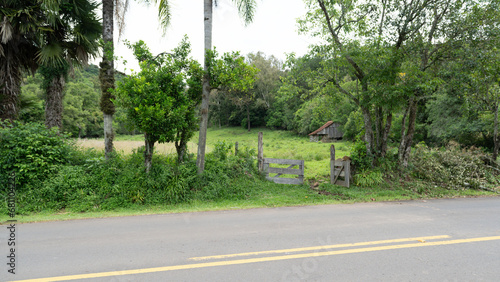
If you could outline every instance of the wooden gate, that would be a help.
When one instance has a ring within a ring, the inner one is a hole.
[[[350,187],[350,160],[342,160],[344,159],[335,160],[335,149],[334,145],[331,145],[330,152],[331,156],[330,165],[330,176],[331,184],[342,185],[340,186]]]
[[[266,175],[266,179],[267,179],[276,183],[283,184],[303,184],[304,176],[304,160],[275,159],[273,158],[263,158],[263,169]],[[271,164],[291,165],[287,168],[270,167],[270,163]],[[284,174],[298,175],[298,178],[285,178],[279,177]],[[277,175],[270,177],[269,174],[272,173],[277,173]],[[298,169],[293,167],[298,166]]]

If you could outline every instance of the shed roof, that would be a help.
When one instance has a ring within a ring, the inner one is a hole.
[[[316,130],[309,134],[310,135],[314,135],[321,131],[329,126],[333,124],[333,121],[329,121],[322,126]]]

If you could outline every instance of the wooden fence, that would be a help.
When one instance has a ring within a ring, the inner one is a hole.
[[[331,184],[342,185],[340,186],[350,187],[350,160],[345,160],[341,159],[337,160],[335,158],[335,149],[334,145],[331,145],[330,152],[330,178]]]
[[[273,158],[263,158],[263,169],[266,175],[266,179],[267,179],[276,183],[283,184],[303,184],[304,176],[304,160],[275,159]],[[270,164],[291,165],[287,168],[283,168],[271,167]],[[298,178],[285,178],[279,177],[284,174],[298,175]],[[270,178],[269,174],[272,173],[276,173],[278,174]],[[298,169],[293,167],[298,166]]]
[[[263,155],[263,136],[262,132],[259,132],[258,139],[258,165],[259,171],[264,171],[267,179],[276,183],[285,184],[303,184],[304,180],[304,160],[292,160],[286,159],[264,158]],[[350,166],[350,159],[343,159],[335,160],[335,146],[331,144],[330,153],[330,182],[333,184],[349,187],[351,175]],[[298,175],[298,178],[287,178],[279,177],[284,174]],[[286,168],[271,167],[270,164],[287,165],[291,165]],[[237,153],[237,142],[236,144],[236,155]],[[270,176],[270,174],[275,174],[274,176]],[[299,168],[293,168],[297,166]]]
[[[302,160],[277,159],[273,158],[263,158],[263,133],[259,131],[258,138],[258,165],[259,171],[264,171],[267,179],[276,183],[283,184],[303,184],[304,178],[304,161]],[[291,165],[287,168],[270,167],[270,164]],[[284,174],[298,175],[298,178],[287,178],[279,177]],[[276,175],[271,177],[269,173],[276,174]],[[297,166],[299,168],[293,168]]]

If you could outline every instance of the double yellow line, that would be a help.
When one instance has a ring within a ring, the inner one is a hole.
[[[244,264],[306,258],[358,253],[411,248],[448,245],[499,240],[500,236],[481,237],[475,238],[435,241],[430,242],[426,240],[446,239],[451,237],[447,235],[434,236],[407,238],[366,242],[321,246],[254,252],[240,253],[224,255],[211,256],[190,258],[190,260],[211,260],[233,258],[247,256],[258,256],[274,254],[295,253],[299,252],[316,251],[311,253],[302,253],[242,259],[227,260],[160,267],[95,273],[63,276],[23,280],[19,280],[16,282],[37,282],[60,281],[117,276],[149,273],[201,268]],[[368,246],[368,247],[316,252],[322,250],[355,247]],[[397,244],[393,243],[413,242],[415,243]]]

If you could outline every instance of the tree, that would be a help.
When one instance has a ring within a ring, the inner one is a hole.
[[[56,22],[53,27],[54,32],[49,34],[45,41],[48,46],[51,46],[50,51],[56,54],[59,59],[52,62],[46,62],[41,66],[40,71],[44,78],[42,87],[45,89],[46,94],[45,117],[45,124],[47,128],[56,127],[62,130],[63,98],[63,93],[69,70],[75,64],[81,66],[87,63],[89,56],[96,56],[99,46],[98,42],[101,36],[102,28],[97,16],[94,12],[98,5],[87,0],[81,0],[73,1],[65,0],[60,2],[58,14],[59,18]]]
[[[118,104],[126,109],[128,118],[132,121],[136,128],[144,132],[145,136],[145,150],[144,154],[146,171],[150,171],[155,142],[174,142],[178,153],[178,160],[182,162],[187,142],[196,129],[195,108],[201,96],[201,66],[196,62],[188,58],[190,46],[185,38],[172,54],[163,53],[157,56],[153,57],[146,45],[141,41],[130,46],[134,51],[135,56],[140,62],[141,71],[126,78],[117,85],[116,92]]]
[[[460,43],[460,35],[471,31],[467,21],[471,6],[481,6],[489,1],[483,1],[419,0],[392,1],[382,0],[372,2],[344,0],[337,1],[307,0],[310,10],[305,18],[301,20],[301,31],[326,38],[325,46],[317,46],[316,50],[325,57],[324,67],[330,65],[330,71],[325,73],[323,79],[325,85],[330,84],[335,85],[339,91],[351,99],[362,111],[367,152],[376,165],[376,159],[386,154],[388,137],[392,123],[393,114],[403,111],[403,122],[399,154],[399,162],[404,168],[408,165],[415,129],[419,101],[436,91],[441,81],[434,79],[439,61],[446,59],[451,50]],[[346,69],[359,86],[353,92],[343,88],[339,82],[340,69]]]
[[[54,59],[54,54],[50,52],[52,47],[46,44],[42,39],[52,32],[59,7],[58,1],[40,0],[26,0],[22,1],[14,0],[3,0],[0,5],[0,47],[0,120],[13,120],[17,119],[19,112],[19,103],[20,89],[23,75],[23,71],[30,71],[34,73],[38,67],[41,60],[48,61]]]
[[[280,77],[284,75],[283,68],[283,63],[278,59],[273,56],[266,57],[265,54],[261,52],[247,54],[247,57],[249,64],[260,70],[257,74],[257,79],[255,83],[254,90],[255,94],[258,99],[262,100],[268,110],[274,102],[276,92],[277,92],[281,84]]]
[[[114,136],[112,124],[113,120],[113,115],[115,112],[115,108],[112,99],[114,99],[113,90],[115,86],[114,73],[114,60],[113,56],[114,44],[114,29],[113,14],[115,9],[114,4],[115,0],[102,0],[102,19],[103,27],[102,31],[103,47],[103,53],[102,60],[99,66],[100,66],[99,78],[101,83],[101,97],[100,108],[103,113],[104,127],[105,156],[108,160],[113,150],[113,142]]]
[[[233,102],[237,106],[245,109],[247,114],[247,122],[249,132],[250,130],[250,105],[255,102],[256,97],[254,92],[252,91],[256,80],[256,75],[259,70],[251,66],[246,63],[244,57],[240,56],[237,52],[223,54],[222,59],[217,59],[217,52],[214,51],[210,56],[211,60],[208,70],[208,72],[211,78],[210,85],[211,89],[228,96]]]
[[[198,173],[200,174],[204,171],[205,161],[206,138],[208,125],[208,114],[211,88],[210,83],[211,78],[208,72],[209,64],[209,56],[206,54],[212,50],[212,22],[213,0],[204,0],[204,27],[205,43],[204,41],[205,54],[204,69],[206,73],[203,77],[203,90],[200,114],[201,119],[200,123],[199,140],[198,144],[197,161]],[[256,4],[255,0],[233,0],[237,7],[240,15],[242,16],[246,24],[250,23],[253,19]]]

